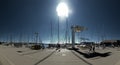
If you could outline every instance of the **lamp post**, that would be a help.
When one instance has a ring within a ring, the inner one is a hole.
[[[67,4],[63,2],[59,3],[56,9],[58,16],[58,44],[59,42],[59,19],[60,17],[65,18],[66,18],[66,36],[67,34],[67,19],[69,11]],[[66,44],[67,42],[67,35],[66,37]]]

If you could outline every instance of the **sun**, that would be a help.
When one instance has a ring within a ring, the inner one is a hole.
[[[66,3],[62,2],[60,3],[59,3],[56,10],[58,15],[58,16],[63,17],[68,17],[69,9]]]

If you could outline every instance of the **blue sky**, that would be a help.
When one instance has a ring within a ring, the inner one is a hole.
[[[12,36],[17,40],[19,40],[20,36],[19,38],[20,34],[21,34],[24,40],[27,41],[28,37],[29,37],[31,41],[32,41],[35,35],[33,34],[36,32],[38,32],[41,40],[44,42],[49,42],[51,37],[50,29],[50,23],[52,20],[53,24],[53,35],[54,41],[52,42],[56,42],[57,40],[57,24],[58,20],[56,10],[56,8],[59,2],[64,1],[62,0],[2,0],[0,3],[0,31],[0,39],[3,40],[3,39],[6,40],[10,38],[10,35],[14,35]],[[71,13],[70,13],[68,18],[69,24],[69,30],[71,33],[70,29],[71,25],[79,25],[88,28],[88,30],[84,31],[81,34],[80,32],[80,37],[83,36],[81,37],[89,38],[91,42],[92,41],[98,41],[103,36],[107,39],[120,39],[120,26],[119,28],[120,22],[120,6],[118,0],[64,0],[69,6]],[[65,21],[60,21],[60,36],[61,41],[63,39],[64,41],[65,29]]]

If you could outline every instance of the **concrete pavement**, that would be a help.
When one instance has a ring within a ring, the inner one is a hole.
[[[104,57],[98,56],[90,58],[87,58],[83,57],[83,55],[76,53],[81,57],[85,59],[85,60],[90,62],[91,64],[96,65],[116,65],[116,63],[118,63],[117,65],[120,65],[119,62],[120,63],[119,59],[120,61],[120,51],[118,51],[118,48],[105,48],[107,49],[102,50],[104,49],[97,49],[96,52],[100,53],[104,53],[111,52],[109,56]],[[88,53],[88,50],[79,50],[85,53]]]
[[[3,60],[6,60],[6,62],[3,63],[5,63],[8,62],[9,64],[7,64],[7,65],[34,65],[39,60],[47,56],[48,55],[54,50],[49,49],[49,50],[44,50],[43,52],[42,50],[37,50],[37,51],[36,50],[31,50],[31,51],[30,50],[22,53],[19,53],[17,51],[25,51],[25,50],[28,50],[28,48],[12,48],[12,47],[2,47],[0,48],[0,54],[3,57],[2,62]],[[33,56],[33,57],[28,55],[34,55],[34,53],[33,52],[35,52],[36,55],[38,53],[38,55],[37,55],[39,58],[37,58]],[[32,53],[32,54],[29,54]],[[6,65],[6,64],[3,64]],[[51,51],[50,50],[51,50]],[[25,54],[25,55],[24,55]],[[40,56],[40,57],[39,56]]]
[[[89,58],[85,58],[84,55],[80,54],[79,53],[72,50],[63,49],[62,48],[60,52],[57,50],[56,52],[55,49],[51,49],[37,50],[32,50],[28,48],[16,48],[4,46],[0,46],[0,60],[2,64],[3,65],[120,65],[120,51],[119,51],[120,49],[116,48],[107,48],[103,50],[104,49],[97,49],[96,52],[103,53],[110,52],[112,53],[108,56],[104,57],[98,56]],[[80,48],[79,52],[80,51],[87,54],[88,52],[88,50],[81,50]]]
[[[44,61],[38,64],[39,65],[88,65],[88,64],[84,62],[71,53],[71,51],[65,49],[61,49],[60,53],[59,51],[56,51],[54,54]]]

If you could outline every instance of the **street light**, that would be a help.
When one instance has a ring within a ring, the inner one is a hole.
[[[69,12],[69,9],[66,3],[62,2],[60,3],[59,3],[56,9],[58,16],[58,44],[59,42],[59,17],[63,17],[67,19]],[[67,20],[66,21],[66,33],[67,31]],[[66,40],[67,40],[67,39],[66,38]],[[66,41],[66,43],[67,43],[67,42]]]

